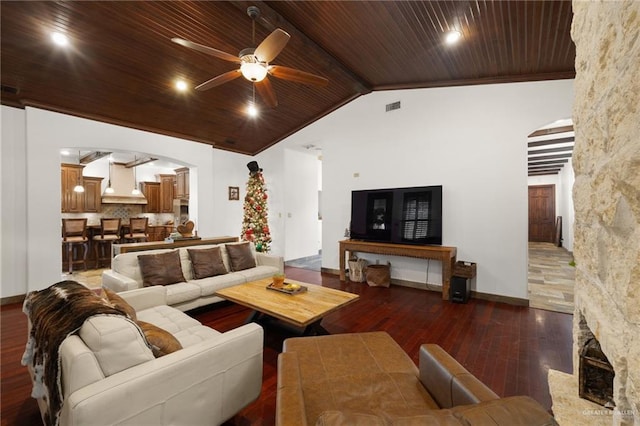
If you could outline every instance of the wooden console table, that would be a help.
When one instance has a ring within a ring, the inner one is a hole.
[[[345,256],[350,256],[350,253],[357,252],[400,256],[427,259],[431,259],[440,260],[442,264],[442,296],[443,300],[449,300],[449,290],[453,267],[456,261],[457,248],[455,247],[428,245],[415,245],[384,243],[352,240],[351,240],[341,240],[339,244],[340,270],[340,281],[346,281],[345,266]]]
[[[129,252],[142,251],[156,249],[171,249],[180,247],[200,245],[217,244],[234,242],[238,242],[238,237],[223,236],[223,237],[202,238],[186,239],[176,239],[171,244],[163,241],[117,244],[112,244],[112,258],[116,255]]]

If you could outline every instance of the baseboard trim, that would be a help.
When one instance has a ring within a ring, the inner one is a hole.
[[[471,291],[470,296],[472,298],[508,304],[512,305],[529,307],[529,300],[520,298]],[[408,287],[437,292],[441,293],[442,289],[441,285],[417,282],[392,278],[390,283],[393,285]],[[327,268],[323,268],[320,270],[324,273],[329,273],[335,275],[339,275],[339,270]]]
[[[27,295],[16,295],[18,296],[13,296],[4,298],[0,298],[0,306],[1,306],[18,303],[23,303],[26,296]]]

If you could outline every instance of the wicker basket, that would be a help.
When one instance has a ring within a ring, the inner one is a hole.
[[[365,282],[365,273],[364,273],[366,266],[366,259],[361,259],[353,258],[349,260],[349,280],[355,282]]]
[[[472,278],[476,276],[476,263],[472,262],[458,261],[454,264],[453,271],[453,276],[465,278]]]
[[[390,287],[390,262],[385,265],[376,264],[367,266],[366,271],[366,279],[369,286],[375,286]]]

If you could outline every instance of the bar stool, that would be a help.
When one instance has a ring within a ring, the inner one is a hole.
[[[111,245],[120,241],[121,219],[119,218],[101,218],[101,225],[100,234],[93,237],[96,256],[96,267],[99,268],[102,262],[106,260],[108,265],[110,266],[111,256]]]
[[[141,217],[139,218],[130,218],[129,232],[124,235],[125,242],[141,242],[148,241],[149,236],[148,233],[148,217]]]
[[[62,219],[62,245],[67,249],[68,267],[69,274],[73,274],[73,263],[83,263],[84,270],[87,270],[86,261],[89,248],[89,240],[87,236],[87,218],[82,219]],[[77,254],[77,251],[73,249],[78,247],[82,247],[83,251],[83,255],[81,260],[75,258],[74,254]]]

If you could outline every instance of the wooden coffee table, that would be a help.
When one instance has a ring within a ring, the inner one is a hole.
[[[320,286],[287,279],[286,283],[296,283],[307,287],[307,291],[291,295],[267,289],[272,280],[268,278],[225,288],[217,291],[215,295],[254,310],[248,321],[260,321],[264,319],[275,318],[302,330],[302,335],[329,334],[320,324],[324,316],[357,300],[359,295]]]

